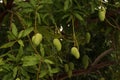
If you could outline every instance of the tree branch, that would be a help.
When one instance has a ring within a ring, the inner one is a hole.
[[[93,67],[91,66],[87,69],[74,70],[72,73],[72,77],[78,76],[91,73],[94,72],[96,72],[98,70],[111,65],[116,64],[116,62],[111,62],[105,61],[107,62],[103,62],[95,65]],[[66,73],[62,73],[56,76],[54,76],[54,80],[63,80],[68,78],[68,74]]]
[[[102,58],[106,55],[112,51],[113,51],[113,48],[111,48],[107,50],[100,54],[91,65],[92,66],[93,66],[98,63],[101,59]]]

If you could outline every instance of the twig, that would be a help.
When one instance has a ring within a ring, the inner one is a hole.
[[[91,66],[93,66],[98,63],[101,59],[102,58],[106,55],[112,51],[113,51],[113,48],[111,48],[107,50],[100,54],[95,60],[92,64]]]

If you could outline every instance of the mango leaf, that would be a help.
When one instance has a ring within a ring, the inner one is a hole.
[[[12,32],[8,31],[7,34],[8,32],[8,39],[11,40],[15,40],[16,38],[14,34]]]
[[[8,56],[7,60],[10,61],[16,61],[16,57],[14,55],[10,54],[8,54]]]
[[[23,76],[27,79],[25,80],[30,80],[30,77],[28,73],[23,66],[22,68],[21,66],[20,70],[22,75],[25,75]]]
[[[21,31],[20,31],[18,35],[18,39],[21,38],[24,33],[24,30],[23,30]]]
[[[15,43],[15,41],[11,42],[9,42],[1,46],[0,48],[7,48],[12,47]]]
[[[22,80],[20,78],[16,78],[15,80]]]
[[[83,21],[84,21],[83,17],[79,14],[78,13],[74,13],[74,15],[78,20]]]
[[[19,38],[25,37],[30,34],[33,30],[35,28],[32,27],[30,27],[26,29],[19,32],[18,37]]]
[[[26,37],[28,35],[32,32],[34,28],[32,27],[30,27],[26,29],[25,28],[24,33],[22,37]]]
[[[13,77],[15,78],[17,74],[18,69],[19,68],[15,67],[13,69]]]
[[[18,51],[18,53],[16,57],[16,62],[19,62],[22,57],[23,53],[23,47],[21,45]]]
[[[48,59],[45,59],[44,62],[48,64],[54,64],[54,62]]]
[[[12,76],[12,72],[9,72],[9,73],[3,76],[2,80],[14,80],[14,78]]]
[[[21,46],[25,47],[24,46],[24,44],[22,40],[20,40],[22,39],[18,40],[18,42],[20,45]]]
[[[23,66],[33,66],[39,63],[40,59],[38,56],[25,56],[22,58],[23,64]]]
[[[40,45],[40,51],[43,58],[45,53],[43,45],[41,43]]]
[[[51,0],[41,0],[40,3],[45,4],[52,4],[54,2]]]
[[[13,23],[11,23],[12,31],[13,34],[16,38],[18,35],[18,30],[15,24]]]
[[[52,70],[51,68],[51,73],[57,73],[61,70],[58,68],[53,68]]]
[[[40,73],[39,78],[42,78],[47,75],[48,71],[49,70],[41,70]]]
[[[3,60],[3,58],[0,58],[0,65],[4,65],[5,63]]]
[[[64,3],[64,11],[67,11],[69,7],[69,0],[66,0]]]

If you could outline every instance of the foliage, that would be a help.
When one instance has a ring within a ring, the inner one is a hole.
[[[119,13],[120,8],[120,4],[119,0],[109,0],[107,3],[107,0],[24,0],[26,1],[20,0],[4,0],[0,5],[0,62],[0,80],[61,80],[66,79],[66,80],[70,78],[76,80],[98,80],[102,78],[109,80],[119,80],[120,72],[120,33],[120,11]],[[105,20],[100,21],[98,13],[103,6],[106,10]],[[78,50],[77,52],[80,57],[79,59],[76,59],[74,55],[71,54],[71,48],[75,46]],[[38,33],[43,37],[38,39],[38,36],[33,42],[32,37]],[[53,42],[54,38],[55,39],[59,40],[59,44]],[[33,44],[37,42],[37,46]],[[56,48],[60,48],[59,50]]]

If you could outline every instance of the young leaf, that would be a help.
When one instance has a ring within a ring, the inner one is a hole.
[[[68,11],[67,10],[69,7],[69,0],[66,0],[64,4],[64,11]]]
[[[13,72],[13,77],[15,78],[17,74],[18,68],[16,67],[14,67]]]
[[[50,64],[54,64],[54,62],[48,59],[45,59],[44,62]]]
[[[43,45],[41,43],[40,45],[40,51],[43,58],[45,53]]]
[[[0,48],[7,48],[12,47],[15,43],[15,41],[11,42],[9,42],[1,46]]]
[[[32,27],[30,27],[24,30],[24,35],[23,33],[22,37],[26,37],[28,35],[32,32],[34,28]]]
[[[51,73],[57,73],[61,70],[58,68],[53,68],[52,70],[51,68]]]
[[[83,21],[84,21],[83,17],[79,14],[78,13],[74,13],[74,15],[78,20]]]
[[[18,40],[18,42],[20,45],[21,46],[25,47],[24,46],[24,44],[22,40],[20,40],[22,39]]]
[[[39,77],[40,78],[42,78],[47,75],[48,71],[46,70],[41,70]]]
[[[35,65],[39,63],[40,59],[38,56],[25,56],[22,58],[23,64],[23,66],[31,66]]]
[[[12,24],[11,22],[12,32],[16,38],[18,35],[18,30],[15,24],[13,23]]]

